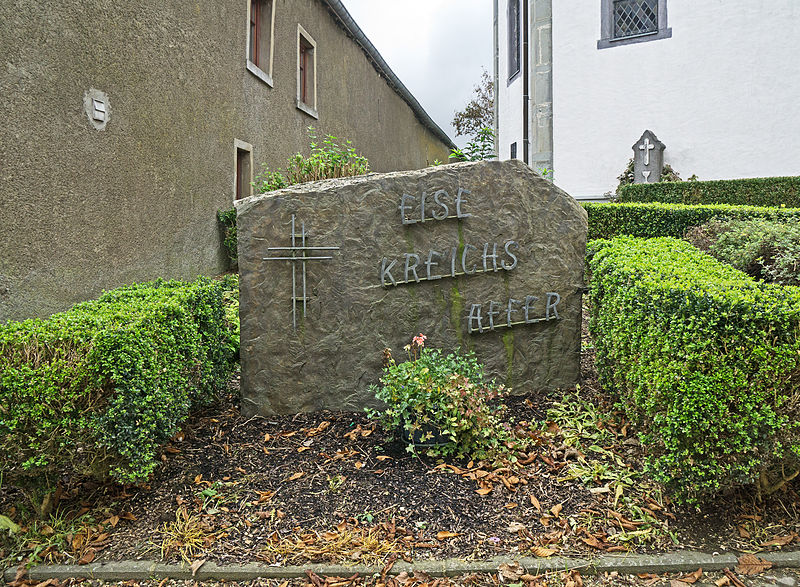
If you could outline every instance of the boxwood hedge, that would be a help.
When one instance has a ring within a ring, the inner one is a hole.
[[[627,202],[653,202],[695,204],[715,204],[800,207],[800,177],[771,177],[727,180],[672,182],[663,182],[647,184],[632,184],[619,188],[619,200]]]
[[[156,466],[159,447],[172,437],[193,407],[208,402],[226,381],[232,365],[233,343],[224,319],[223,293],[227,284],[203,278],[193,282],[160,281],[123,287],[48,318],[0,324],[0,468],[18,482],[36,484],[71,474],[89,474],[102,478],[109,475],[120,482],[138,482],[146,479]]]
[[[751,219],[758,218],[781,221],[800,220],[800,208],[771,208],[748,206],[664,204],[660,203],[586,203],[582,206],[587,210],[589,226],[589,239],[611,238],[621,235],[644,237],[669,237],[682,238],[688,229],[703,224],[713,218],[728,219]]]
[[[618,392],[627,415],[640,427],[642,441],[649,453],[648,470],[682,500],[692,502],[730,488],[755,482],[763,490],[776,487],[784,476],[800,468],[800,288],[758,283],[738,270],[721,263],[685,242],[670,238],[644,239],[624,237],[590,242],[591,302],[590,328],[595,340],[598,367],[603,385]]]

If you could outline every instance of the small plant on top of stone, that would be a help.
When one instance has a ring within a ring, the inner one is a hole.
[[[286,172],[272,171],[264,164],[262,170],[252,183],[256,193],[263,193],[302,183],[327,179],[364,175],[370,171],[368,159],[357,153],[350,140],[340,138],[328,134],[319,142],[314,128],[309,126],[310,154],[306,156],[298,152],[288,159]]]
[[[370,417],[378,419],[386,429],[403,435],[409,443],[408,452],[418,452],[435,457],[467,457],[479,460],[497,461],[508,455],[516,443],[512,430],[502,418],[505,407],[498,399],[505,390],[503,386],[485,381],[484,370],[472,352],[443,354],[439,349],[424,348],[426,337],[420,333],[405,349],[409,360],[399,363],[389,356],[380,381],[382,386],[372,386],[375,397],[388,405],[383,412],[368,411]]]

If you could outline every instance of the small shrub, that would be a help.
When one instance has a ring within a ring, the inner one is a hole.
[[[504,451],[505,443],[512,440],[509,428],[501,422],[502,404],[493,403],[503,391],[503,387],[485,382],[483,368],[472,353],[443,355],[440,350],[424,348],[424,336],[420,335],[406,348],[409,353],[409,361],[397,363],[388,355],[380,387],[373,386],[374,395],[388,406],[382,413],[370,412],[371,417],[379,418],[383,426],[390,431],[406,430],[411,437],[421,434],[421,444],[437,436],[447,439],[441,445],[429,447],[422,451],[430,456],[451,457],[470,457],[478,459],[492,459]],[[415,446],[411,445],[407,448],[412,452]]]
[[[722,204],[746,206],[787,207],[800,207],[800,177],[772,177],[729,180],[670,182],[647,184],[636,184],[621,186],[618,191],[620,201],[629,202],[654,202],[688,204]]]
[[[470,141],[464,149],[455,148],[451,149],[450,159],[456,162],[489,160],[496,158],[494,151],[495,146],[494,142],[495,138],[494,131],[488,127],[484,127],[477,132],[475,137]]]
[[[698,228],[691,236],[694,237],[703,230],[707,233],[709,242],[706,250],[717,259],[729,264],[755,278],[785,285],[800,285],[800,224],[775,222],[760,220],[746,220],[716,221]]]
[[[800,289],[757,283],[743,273],[704,254],[685,242],[669,238],[641,239],[622,237],[609,241],[590,242],[591,312],[590,328],[595,341],[597,365],[604,388],[617,391],[626,414],[638,426],[643,444],[650,454],[647,466],[653,477],[684,502],[695,502],[734,487],[755,483],[764,494],[773,491],[800,469]]]
[[[12,481],[33,486],[47,486],[63,476],[86,475],[126,482],[142,482],[156,468],[159,448],[175,434],[192,408],[208,403],[226,383],[232,366],[231,355],[235,344],[231,329],[226,327],[223,302],[225,283],[202,278],[193,282],[159,281],[122,287],[48,318],[6,323],[0,329],[0,468]]]
[[[631,158],[622,174],[617,178],[619,182],[616,192],[618,195],[623,187],[629,185],[633,185],[635,181],[634,168],[634,159]],[[682,181],[680,177],[669,164],[665,164],[663,168],[659,181],[662,182],[678,182]]]

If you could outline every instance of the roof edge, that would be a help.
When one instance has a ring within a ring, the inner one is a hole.
[[[345,7],[341,0],[321,0],[331,11],[336,17],[342,27],[362,49],[378,73],[385,78],[388,84],[410,107],[419,121],[449,148],[453,149],[457,147],[452,140],[435,122],[392,70],[372,43],[358,25]]]

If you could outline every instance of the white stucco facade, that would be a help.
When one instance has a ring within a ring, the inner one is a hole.
[[[685,179],[694,174],[703,179],[800,175],[800,3],[796,0],[665,0],[670,37],[600,48],[602,0],[552,0],[552,152],[555,183],[577,198],[596,197],[616,189],[617,178],[633,154],[631,147],[647,129],[653,131],[666,146],[663,159]],[[498,149],[501,160],[509,157],[506,143],[522,125],[521,91],[517,93],[503,79],[502,63],[507,62],[503,24],[507,0],[498,0]]]

